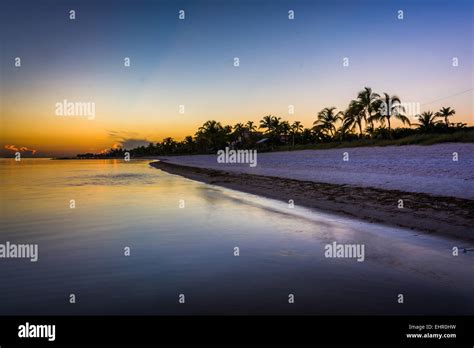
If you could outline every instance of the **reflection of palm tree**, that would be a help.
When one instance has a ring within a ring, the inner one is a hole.
[[[401,103],[400,99],[395,95],[391,96],[385,92],[383,98],[380,98],[381,106],[379,112],[372,118],[382,121],[386,120],[388,124],[388,130],[391,131],[391,124],[390,120],[392,116],[402,121],[402,123],[410,125],[410,121],[406,116],[402,114],[405,110]]]
[[[424,131],[428,131],[432,129],[438,124],[441,122],[434,119],[437,117],[433,112],[429,111],[425,112],[424,112],[420,115],[416,115],[416,119],[417,118],[419,122],[418,127],[419,130]]]
[[[446,126],[449,127],[449,117],[455,114],[455,110],[450,108],[451,107],[442,107],[439,112],[436,113],[436,117],[440,117],[444,118]]]
[[[373,128],[373,120],[372,116],[376,113],[380,105],[379,99],[381,95],[374,93],[370,87],[365,87],[364,90],[360,91],[358,94],[356,102],[362,107],[363,117],[365,121],[370,123],[370,127]]]
[[[317,120],[313,123],[315,132],[319,132],[317,131],[328,132],[333,138],[336,132],[336,128],[335,124],[342,119],[342,112],[336,112],[336,107],[328,107],[330,108],[325,108],[319,112],[317,116]]]
[[[357,125],[359,129],[360,136],[361,138],[363,133],[362,126],[362,121],[366,119],[365,112],[365,108],[360,102],[353,100],[349,105],[348,109],[344,113],[343,121],[344,129],[349,130],[353,130]]]

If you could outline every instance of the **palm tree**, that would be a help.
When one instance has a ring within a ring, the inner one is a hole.
[[[236,123],[233,128],[233,132],[231,135],[232,141],[235,141],[235,144],[239,143],[242,144],[244,143],[244,134],[247,128],[241,123]]]
[[[282,121],[284,122],[280,122],[278,126],[278,131],[279,135],[288,135],[291,131],[291,127],[288,121]]]
[[[340,141],[343,141],[346,137],[346,136],[350,134],[352,129],[350,125],[344,122],[343,122],[337,130],[335,134],[335,138],[339,138]]]
[[[272,136],[274,136],[280,124],[280,123],[281,118],[279,117],[268,115],[263,117],[263,118],[260,122],[260,127],[258,128],[262,128],[266,129],[266,133]]]
[[[177,144],[175,140],[171,137],[168,137],[164,138],[161,144],[164,151],[168,153],[172,153],[175,148]]]
[[[276,130],[276,134],[278,137],[280,142],[281,141],[287,142],[287,137],[291,132],[291,127],[288,121],[282,121],[284,122],[279,122],[279,123]],[[284,141],[283,139],[284,137]]]
[[[449,121],[448,119],[449,117],[454,115],[455,114],[455,110],[450,108],[451,107],[442,107],[439,112],[435,113],[436,117],[440,117],[444,118],[445,122],[447,127],[449,127]]]
[[[330,108],[325,108],[318,113],[317,120],[312,124],[314,125],[313,129],[318,132],[318,131],[327,132],[333,137],[334,137],[336,131],[336,127],[335,125],[338,121],[342,119],[342,112],[336,112],[336,107],[328,107]]]
[[[227,128],[222,127],[221,123],[214,120],[209,120],[204,123],[203,126],[199,127],[198,131],[196,133],[196,137],[199,142],[205,144],[205,146],[211,149],[211,150],[215,150],[219,148],[225,141],[226,134],[229,130],[230,125],[225,127]]]
[[[313,141],[315,137],[312,130],[309,128],[304,128],[301,134],[301,138],[303,143],[309,143]]]
[[[189,135],[185,137],[183,141],[183,146],[186,152],[191,152],[191,153],[195,151],[195,144],[194,140],[192,136]]]
[[[380,105],[380,100],[379,102],[380,94],[374,93],[370,87],[365,87],[364,90],[360,91],[358,94],[356,102],[362,107],[363,117],[365,121],[370,123],[371,128],[373,128],[373,119],[372,117],[374,113],[376,113]]]
[[[343,123],[345,129],[352,130],[358,125],[359,131],[359,135],[362,139],[363,132],[362,127],[362,120],[366,120],[365,107],[359,102],[354,100],[350,102],[348,109],[344,112]]]
[[[206,121],[200,128],[199,126],[198,132],[205,134],[211,134],[219,132],[221,129],[222,131],[222,125],[218,122],[214,120],[208,120],[210,121]]]
[[[232,131],[233,127],[230,125],[226,125],[222,127],[222,138],[224,142],[229,142],[231,141]]]
[[[150,142],[146,149],[146,153],[149,155],[155,155],[157,147],[155,147],[155,145],[151,142]]]
[[[245,128],[244,124],[240,123],[236,123],[233,128],[235,136],[236,134],[237,136],[238,137],[242,137],[243,133],[246,128]]]
[[[272,117],[271,115],[267,115],[263,117],[261,121],[260,119],[260,124],[259,128],[267,129],[266,130],[267,133],[271,132],[273,123],[272,121]]]
[[[253,121],[249,121],[246,123],[246,127],[249,132],[253,132],[257,130],[256,126],[255,126]]]
[[[281,118],[279,117],[273,116],[272,119],[272,127],[275,132],[279,129],[281,122]]]
[[[384,92],[384,96],[379,99],[381,104],[380,111],[375,115],[371,118],[382,121],[386,120],[388,124],[388,129],[390,133],[391,128],[391,124],[390,120],[392,116],[402,121],[402,123],[410,125],[410,120],[406,116],[401,113],[406,111],[401,104],[400,98],[395,95],[391,96]]]
[[[300,121],[294,121],[292,125],[291,126],[291,130],[293,147],[295,144],[295,135],[296,135],[300,134],[303,130],[304,128]]]
[[[432,111],[427,111],[422,113],[419,115],[415,115],[419,122],[418,127],[419,131],[428,131],[432,129],[438,124],[441,122],[434,119],[437,117]]]

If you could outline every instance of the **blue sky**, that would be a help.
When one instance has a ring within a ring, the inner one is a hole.
[[[436,100],[473,88],[473,2],[466,0],[438,1],[356,1],[261,1],[203,1],[35,1],[7,0],[2,2],[2,83],[4,126],[24,126],[41,120],[55,129],[48,113],[56,100],[95,100],[101,113],[88,134],[99,136],[101,146],[105,144],[107,131],[128,131],[144,139],[158,140],[167,135],[182,137],[211,117],[229,124],[258,118],[271,113],[291,120],[296,118],[309,127],[321,108],[331,105],[343,110],[363,87],[370,86],[377,92],[395,94],[408,102],[417,102],[433,109],[446,105],[455,107],[460,120],[472,124],[472,91],[432,103]],[[57,127],[67,133],[66,126],[74,133],[75,120]],[[12,61],[17,55],[22,58],[21,72],[13,66]],[[9,142],[15,141],[15,132],[9,128],[5,134]],[[176,111],[180,104],[186,104],[186,115],[178,115]],[[19,132],[17,142],[36,138]],[[124,70],[123,57],[130,57],[132,66]],[[70,21],[67,14],[70,9],[76,10],[76,20]],[[186,20],[178,20],[179,9],[186,10]],[[295,115],[287,115],[288,104],[295,105]],[[233,57],[240,57],[240,68],[233,67]],[[452,68],[452,57],[459,58],[459,67]],[[349,57],[350,67],[343,68],[343,57]],[[290,21],[287,16],[290,9],[295,11],[295,19]],[[397,19],[397,12],[404,10],[404,20]]]

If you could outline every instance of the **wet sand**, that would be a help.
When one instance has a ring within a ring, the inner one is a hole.
[[[321,183],[277,177],[242,173],[180,165],[163,161],[149,163],[150,165],[166,172],[213,185],[220,186],[287,202],[293,200],[294,204],[355,218],[371,222],[412,229],[420,232],[454,236],[463,239],[474,240],[474,201],[462,198],[428,195],[430,194],[348,185]],[[403,202],[403,208],[398,207],[400,198]]]

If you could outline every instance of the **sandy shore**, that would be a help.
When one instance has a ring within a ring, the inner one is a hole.
[[[234,172],[182,165],[161,161],[151,163],[152,166],[166,172],[199,181],[287,202],[292,199],[295,205],[299,205],[368,221],[417,230],[427,233],[434,233],[453,236],[465,239],[474,239],[474,201],[455,197],[435,196],[423,193],[410,192],[349,185],[321,183],[277,177]],[[403,199],[404,209],[398,208],[398,199]]]
[[[277,177],[311,182],[379,188],[385,190],[397,190],[407,192],[423,193],[436,196],[447,196],[474,200],[474,143],[446,143],[427,146],[419,146],[415,145],[399,146],[348,148],[339,148],[323,150],[307,150],[258,153],[258,166],[252,167],[247,164],[235,164],[217,163],[215,154],[209,155],[179,156],[160,158],[172,163],[194,167],[222,170],[233,173],[242,173]],[[347,154],[348,161],[343,161],[343,154]],[[453,161],[453,153],[457,154],[457,161]]]

